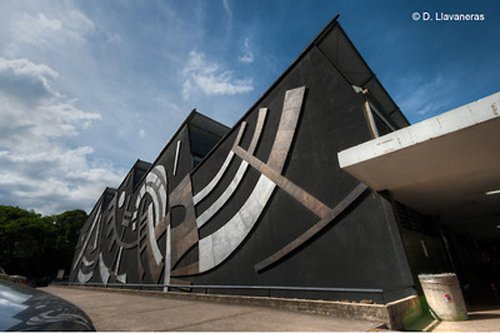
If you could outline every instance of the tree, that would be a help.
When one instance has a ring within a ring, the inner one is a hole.
[[[58,215],[44,216],[18,207],[6,206],[0,206],[0,265],[7,273],[12,274],[24,275],[31,280],[37,280],[43,278],[55,278],[58,269],[64,269],[69,272],[74,251],[80,230],[87,218],[87,214],[82,210],[67,211]]]
[[[75,249],[79,236],[80,231],[88,216],[85,211],[78,209],[77,210],[67,211],[55,216],[54,221],[56,240],[56,249],[59,254],[58,256],[59,260],[59,268],[64,268],[67,274],[69,272],[72,262]]]

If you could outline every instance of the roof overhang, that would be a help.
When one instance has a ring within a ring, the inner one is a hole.
[[[480,100],[345,150],[338,153],[340,167],[348,173],[377,191],[389,190],[397,201],[401,202],[425,214],[441,216],[442,220],[448,223],[457,223],[486,216],[500,218],[500,194],[487,195],[487,191],[500,190],[500,92]]]

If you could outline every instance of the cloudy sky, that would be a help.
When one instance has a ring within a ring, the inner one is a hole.
[[[117,186],[138,157],[151,162],[193,107],[228,125],[232,125],[289,65],[336,13],[340,13],[341,24],[386,88],[410,120],[416,122],[493,93],[499,90],[500,10],[496,0],[460,1],[430,0],[360,1],[324,0],[238,1],[234,0],[138,1],[20,1],[0,0],[0,204],[16,205],[46,214],[77,208],[90,209],[106,186]],[[483,13],[486,19],[481,22],[415,22],[410,17],[416,11],[463,13]]]

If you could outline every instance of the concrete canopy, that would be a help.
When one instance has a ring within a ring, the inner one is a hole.
[[[490,220],[489,231],[498,234],[500,230],[495,226],[500,223],[500,193],[495,195],[486,195],[489,191],[500,190],[500,92],[413,125],[339,152],[338,156],[340,168],[377,191],[389,190],[399,202],[428,215],[439,215],[444,223],[455,224],[472,221]]]

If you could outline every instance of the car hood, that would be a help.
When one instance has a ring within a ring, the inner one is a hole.
[[[13,283],[8,281],[0,280],[0,331],[66,331],[70,330],[85,331],[95,331],[92,321],[84,312],[74,305],[54,295],[32,288]]]

